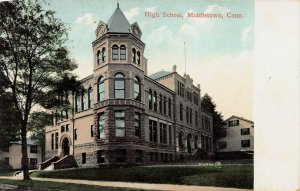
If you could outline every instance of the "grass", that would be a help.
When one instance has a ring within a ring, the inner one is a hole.
[[[15,172],[16,171],[9,171],[5,172],[0,172],[0,176],[13,176]]]
[[[50,188],[50,190],[63,191],[61,190],[68,191],[80,191],[84,190],[95,191],[146,191],[143,189],[121,188],[117,187],[112,187],[96,186],[79,184],[75,184],[61,183],[54,182],[34,181],[32,180],[28,181],[14,180],[0,179],[0,184],[3,184],[14,185],[18,186],[18,189],[26,189],[41,190],[45,190],[49,191]]]
[[[222,168],[193,166],[166,166],[144,167],[113,168],[86,168],[68,169],[52,171],[38,171],[33,173],[31,176],[49,178],[56,178],[81,179],[92,180],[115,181],[134,182],[155,183],[178,184],[206,186],[233,187],[234,188],[244,188],[253,189],[253,165],[222,165]]]

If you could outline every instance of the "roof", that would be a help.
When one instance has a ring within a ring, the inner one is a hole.
[[[233,115],[232,116],[225,120],[226,121],[227,121],[232,118],[237,118],[241,120],[248,121],[246,122],[255,123],[253,121],[246,119],[245,118]]]
[[[119,3],[116,9],[110,18],[107,23],[108,28],[108,32],[117,33],[130,33],[130,24],[129,22],[119,7]]]
[[[27,139],[27,145],[38,145],[37,141],[32,139]],[[22,142],[20,141],[16,141],[14,142],[10,142],[10,144],[22,144]]]
[[[160,71],[150,75],[149,76],[151,79],[156,80],[167,75],[171,74],[173,72],[166,71],[162,71],[164,70]]]

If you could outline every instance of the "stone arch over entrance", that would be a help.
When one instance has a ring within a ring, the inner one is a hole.
[[[72,144],[71,145],[71,140],[69,136],[65,135],[61,137],[60,146],[61,144],[61,155],[63,156],[70,155],[70,147]]]

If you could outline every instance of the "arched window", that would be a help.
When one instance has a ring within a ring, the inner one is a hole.
[[[102,62],[103,64],[106,60],[106,50],[103,46],[102,51]]]
[[[135,63],[136,63],[136,51],[134,47],[132,50],[132,62]]]
[[[190,122],[192,125],[192,109],[190,107]]]
[[[149,108],[151,111],[153,107],[152,106],[153,102],[153,98],[152,91],[153,90],[149,89],[149,98],[148,96],[149,104]]]
[[[125,98],[125,78],[124,74],[120,73],[118,73],[115,75],[114,84],[114,92],[115,98]]]
[[[196,148],[197,150],[198,146],[198,135],[196,135],[194,139],[194,148]]]
[[[183,118],[183,107],[181,103],[180,104],[180,119],[182,122]]]
[[[172,109],[171,111],[172,107],[171,109],[172,105],[172,101],[171,98],[169,98],[168,103],[168,115],[171,119],[172,115]]]
[[[140,53],[141,52],[137,51],[137,64],[140,65]]]
[[[126,49],[125,45],[121,45],[120,48],[120,60],[126,60]]]
[[[82,91],[81,96],[81,103],[82,107],[81,105],[82,111],[86,110],[86,95],[84,91]]]
[[[189,123],[189,110],[187,106],[186,109],[186,122]]]
[[[104,79],[102,76],[98,78],[97,87],[98,87],[97,90],[97,95],[98,93],[97,98],[98,102],[101,101],[103,101],[105,98],[105,90]]]
[[[135,77],[134,80],[134,100],[139,101],[141,101],[141,83],[139,78],[137,77]]]
[[[88,90],[88,108],[92,108],[93,106],[93,99],[92,88],[91,86]]]
[[[75,100],[75,112],[80,112],[81,95],[80,97],[80,95],[76,95]]]
[[[167,102],[165,95],[163,98],[163,112],[165,116],[166,114],[166,108],[167,110],[166,105],[166,100]]]
[[[154,95],[153,99],[154,105],[154,111],[157,111],[157,94],[154,90]]]
[[[97,53],[96,58],[98,66],[101,62],[101,54],[100,49]]]
[[[162,103],[163,99],[161,93],[159,96],[159,113],[162,113],[163,111],[162,107]]]
[[[112,48],[112,59],[115,60],[119,60],[119,49],[117,45],[113,45]]]

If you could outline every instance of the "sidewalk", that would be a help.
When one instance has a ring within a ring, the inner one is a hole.
[[[129,188],[146,189],[160,190],[167,191],[249,191],[249,189],[225,188],[218,187],[200,186],[193,186],[181,185],[161,184],[139,183],[120,182],[100,181],[81,180],[69,179],[64,179],[42,178],[37,178],[31,177],[31,179],[39,181],[58,182],[63,183],[82,184],[100,186],[121,187]],[[19,176],[20,177],[0,177],[0,179],[7,179],[20,180],[23,178]]]

